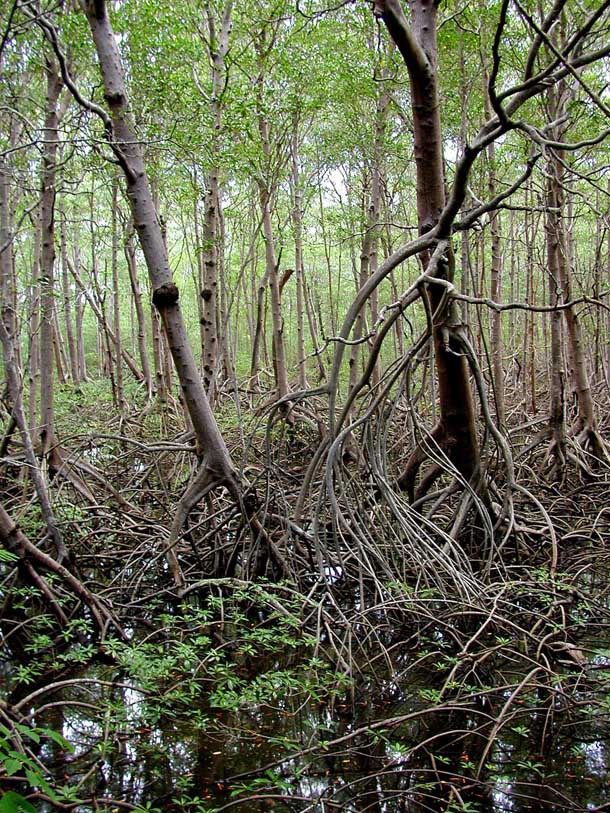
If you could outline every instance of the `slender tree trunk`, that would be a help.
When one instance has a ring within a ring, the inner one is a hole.
[[[163,356],[163,352],[160,315],[154,306],[151,306],[151,329],[153,352],[153,361],[155,374],[156,390],[156,394],[164,414],[168,401],[168,384],[164,373]]]
[[[211,403],[215,401],[215,388],[218,371],[219,335],[223,325],[219,320],[219,282],[222,272],[219,261],[222,256],[220,248],[221,230],[221,196],[219,180],[221,149],[220,142],[223,108],[223,97],[226,80],[225,57],[228,50],[231,27],[232,1],[228,0],[224,8],[219,32],[211,5],[206,6],[208,33],[206,41],[210,63],[212,89],[209,104],[213,122],[211,141],[211,162],[206,177],[206,184],[203,247],[204,280],[201,295],[203,302],[202,324],[203,332],[203,382]]]
[[[1,171],[6,168],[0,163],[0,244],[3,248],[0,254],[0,340],[3,352],[4,371],[10,404],[11,414],[20,435],[29,476],[34,486],[42,517],[46,525],[48,536],[54,546],[57,560],[61,562],[69,559],[69,554],[54,516],[49,491],[34,449],[23,402],[22,389],[22,378],[16,352],[16,327],[11,284],[13,273],[13,246],[5,218],[8,201],[8,191],[4,185],[6,178]]]
[[[28,361],[28,426],[33,437],[37,437],[37,420],[38,388],[40,376],[40,300],[39,296],[40,288],[39,284],[40,270],[41,240],[41,223],[40,210],[37,209],[35,219],[35,229],[32,262],[32,278],[29,288]]]
[[[94,198],[94,191],[92,188],[90,200],[90,226],[91,248],[91,280],[93,287],[93,293],[92,302],[95,302],[95,309],[101,316],[99,320],[99,351],[101,366],[101,375],[110,379],[113,401],[118,407],[118,402],[113,354],[113,345],[117,345],[118,340],[110,324],[107,305],[107,268],[104,264],[104,277],[101,283],[98,265],[98,255],[94,214],[95,205]]]
[[[364,227],[364,235],[361,248],[358,273],[355,267],[356,259],[353,259],[356,292],[365,284],[370,274],[370,264],[372,233],[368,227],[371,208],[368,177],[366,173],[363,179],[362,220]],[[349,394],[354,389],[361,375],[362,343],[361,339],[363,338],[365,326],[365,310],[361,309],[356,318],[352,336],[353,343],[350,349],[349,368]]]
[[[503,357],[502,318],[501,312],[492,309],[491,316],[491,341],[493,376],[497,423],[504,429],[506,423],[505,394],[504,380]],[[490,216],[491,252],[490,283],[490,296],[493,301],[501,301],[502,295],[502,258],[500,216],[499,211],[493,211]],[[496,195],[495,170],[495,148],[493,143],[488,147],[489,167],[489,177],[488,190],[490,199]]]
[[[41,307],[40,342],[40,416],[39,433],[42,454],[46,455],[55,443],[54,412],[54,313],[55,307],[54,290],[55,238],[54,234],[56,166],[58,145],[58,128],[59,124],[58,103],[62,87],[62,83],[55,64],[49,60],[46,65],[47,85],[45,107],[45,118],[43,136],[43,156],[42,185],[40,211],[41,227],[40,297]]]
[[[127,195],[148,268],[153,294],[153,302],[160,314],[197,439],[199,449],[205,460],[206,468],[213,478],[221,479],[238,494],[237,483],[226,446],[213,417],[194,359],[179,304],[179,291],[171,276],[167,253],[147,177],[140,142],[136,135],[127,99],[116,37],[111,27],[105,4],[100,1],[82,0],[90,26],[98,55],[105,88],[105,98],[109,108],[112,131],[112,144],[115,149],[127,182]]]
[[[124,249],[128,270],[137,324],[137,343],[144,384],[145,384],[148,399],[153,397],[153,385],[146,339],[146,323],[141,291],[137,274],[136,251],[133,235],[133,225],[132,221],[128,224],[124,245]]]
[[[300,146],[299,133],[299,112],[295,110],[293,114],[291,147],[292,169],[291,181],[292,189],[292,219],[295,247],[296,305],[297,331],[297,377],[299,389],[303,390],[307,388],[305,347],[305,339],[304,282],[303,244],[302,237],[303,195],[300,178],[300,161],[299,150]]]
[[[562,318],[560,310],[555,309],[550,313],[551,359],[549,425],[551,443],[547,457],[553,459],[550,472],[552,477],[562,478],[566,463],[565,400],[562,337]],[[560,230],[555,181],[550,175],[547,181],[547,204],[545,218],[546,251],[549,282],[549,304],[555,308],[561,303],[561,286],[559,266],[560,242]]]
[[[166,247],[146,172],[143,154],[128,103],[117,42],[103,0],[82,0],[98,55],[110,117],[106,122],[106,131],[126,179],[127,195],[149,273],[154,304],[160,315],[176,369],[182,393],[192,424],[202,464],[177,507],[166,556],[176,587],[180,590],[185,584],[175,551],[183,520],[199,499],[218,483],[224,484],[238,504],[242,507],[242,492],[223,438],[215,421],[189,341],[179,302],[179,290],[172,278]]]
[[[495,398],[496,414],[496,421],[500,428],[505,428],[506,422],[505,393],[503,361],[502,316],[500,311],[491,310],[491,345],[493,389]],[[490,296],[493,301],[500,301],[502,297],[502,247],[500,214],[498,210],[491,210],[490,215],[491,258],[490,273]],[[497,193],[496,174],[496,158],[495,143],[493,142],[487,147],[488,169],[488,196],[491,201]],[[483,73],[486,115],[489,120],[492,116],[492,106],[488,95],[489,77],[487,65],[484,64]]]
[[[53,347],[58,381],[61,386],[65,385],[67,381],[67,377],[66,372],[68,363],[61,330],[57,304],[54,300],[53,307]]]
[[[96,318],[99,335],[108,338],[116,347],[116,338],[113,330],[97,302],[95,297],[88,289],[80,274],[81,264],[79,250],[75,249],[75,264],[73,266],[68,259],[68,267],[79,289],[80,297],[77,302],[82,313],[84,306],[84,299],[89,304]],[[123,346],[121,352],[123,360],[133,374],[137,381],[143,381],[143,375],[135,361]],[[79,364],[84,372],[83,381],[86,377],[86,366],[84,348],[82,341],[82,331],[77,331],[77,338],[80,342],[78,354],[79,358]],[[100,346],[103,348],[105,343],[104,337]],[[81,327],[82,325],[82,315],[81,316]]]
[[[536,369],[536,354],[534,328],[534,314],[526,309],[524,316],[523,358],[524,362],[523,389],[523,399],[526,411],[536,416],[537,410]],[[534,278],[534,231],[533,218],[528,206],[528,202],[533,200],[533,192],[531,182],[527,182],[525,189],[525,199],[524,229],[526,264],[526,280],[525,305],[535,305]]]
[[[201,297],[203,302],[202,317],[203,344],[202,351],[203,383],[211,403],[214,403],[215,398],[218,346],[218,278],[219,274],[218,263],[218,248],[219,228],[218,224],[220,200],[218,185],[218,169],[212,168],[206,177],[205,211],[203,237],[203,256],[204,276]]]
[[[61,254],[62,280],[62,285],[64,320],[66,335],[70,372],[74,387],[78,388],[81,382],[79,373],[78,360],[74,329],[72,310],[72,296],[70,288],[68,261],[67,236],[67,227],[65,210],[62,210],[60,218],[61,228],[60,248]]]
[[[11,223],[9,184],[10,180],[10,168],[5,157],[0,155],[0,262],[2,309],[0,316],[5,326],[7,334],[12,340],[16,334],[17,323],[14,302],[15,296],[14,292],[15,282],[13,270],[13,237]]]
[[[276,393],[279,399],[285,397],[289,391],[284,336],[284,325],[282,315],[278,261],[276,255],[272,221],[272,203],[276,188],[272,175],[274,171],[268,119],[264,110],[263,100],[265,79],[264,64],[265,57],[273,46],[274,36],[268,44],[264,30],[255,43],[258,65],[256,84],[257,120],[262,149],[262,155],[264,164],[261,175],[257,180],[262,219],[266,267],[265,274],[271,295],[272,355]]]
[[[81,381],[88,381],[87,367],[85,349],[84,324],[84,315],[87,298],[82,281],[79,285],[78,281],[81,277],[82,266],[79,242],[80,240],[80,232],[75,228],[73,239],[73,265],[67,257],[67,266],[77,285],[76,302],[76,335],[77,351],[79,370],[79,377]]]
[[[313,304],[311,291],[305,279],[303,280],[304,286],[304,298],[305,308],[311,341],[314,348],[318,349],[320,346],[318,329],[317,329],[315,312]],[[321,352],[316,352],[315,357],[318,368],[318,375],[319,381],[323,381],[327,379],[327,374]]]
[[[196,190],[193,206],[193,220],[196,258],[196,267],[193,271],[194,279],[196,269],[196,276],[195,283],[200,295],[197,297],[197,304],[199,331],[199,337],[202,359],[202,363],[205,356],[205,328],[204,305],[204,299],[201,295],[205,287],[205,268],[203,239],[199,215],[199,194]]]
[[[118,178],[114,175],[112,181],[112,277],[114,332],[115,336],[115,360],[117,400],[120,411],[124,411],[126,407],[123,378],[121,325],[120,312],[120,290],[118,261],[119,253],[118,208]]]
[[[230,382],[234,391],[237,387],[237,380],[234,359],[235,348],[232,338],[233,329],[230,318],[230,311],[238,295],[239,285],[235,286],[237,290],[235,295],[229,296],[228,270],[225,261],[225,253],[226,237],[225,220],[221,200],[219,206],[219,221],[218,258],[220,294],[218,301],[217,321],[219,333],[219,350],[221,357],[221,366],[223,382]]]
[[[378,260],[380,240],[380,229],[379,224],[383,192],[383,166],[389,98],[385,85],[379,86],[376,104],[374,145],[371,172],[371,186],[370,203],[368,211],[366,228],[369,233],[369,250],[368,269],[369,275],[374,275],[378,269]],[[369,300],[372,328],[376,325],[379,313],[378,294],[378,288],[375,288]],[[371,383],[374,387],[379,382],[379,360],[377,360],[371,373]]]
[[[76,296],[75,319],[77,348],[79,381],[83,382],[88,380],[86,357],[85,352],[84,329],[84,321],[85,297],[83,292],[79,291]]]

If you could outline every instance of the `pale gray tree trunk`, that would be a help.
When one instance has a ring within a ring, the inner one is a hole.
[[[45,104],[45,115],[43,135],[43,161],[40,212],[41,232],[40,287],[40,407],[39,436],[42,454],[46,455],[55,443],[54,412],[54,323],[55,301],[54,297],[55,257],[55,229],[56,167],[59,138],[58,131],[59,122],[58,105],[62,84],[55,62],[48,60],[46,66],[47,86]]]
[[[180,534],[183,520],[197,501],[217,483],[223,483],[237,502],[241,505],[241,489],[223,438],[215,421],[189,341],[179,302],[179,290],[172,278],[166,247],[146,172],[141,144],[137,136],[127,97],[118,46],[103,0],[82,0],[96,48],[103,79],[105,99],[111,115],[106,121],[107,134],[125,176],[129,203],[148,269],[153,295],[153,302],[160,315],[195,435],[202,462],[199,470],[177,508],[166,556],[176,587],[181,590],[185,583],[174,548]]]
[[[141,291],[137,273],[136,250],[133,238],[133,225],[131,220],[127,227],[124,248],[136,317],[137,327],[137,343],[142,373],[148,399],[153,398],[153,385],[146,339],[146,323]]]
[[[296,305],[297,337],[297,379],[299,389],[304,390],[307,386],[305,346],[305,323],[303,245],[302,227],[303,209],[303,194],[300,177],[300,146],[299,129],[300,119],[299,112],[295,110],[292,122],[291,156],[292,164],[291,182],[292,198],[292,220],[295,248]]]
[[[61,233],[60,241],[62,280],[63,312],[70,371],[72,382],[75,388],[78,388],[81,382],[79,370],[77,350],[75,338],[72,308],[72,296],[68,264],[67,231],[66,215],[64,207],[60,214]]]
[[[222,204],[219,177],[220,171],[221,149],[220,139],[224,104],[223,99],[227,79],[225,60],[228,51],[232,19],[232,0],[228,0],[221,15],[219,31],[211,4],[206,5],[207,35],[205,39],[210,64],[211,80],[210,111],[213,121],[210,147],[211,153],[210,166],[206,176],[205,206],[203,240],[203,284],[201,295],[203,301],[202,314],[202,359],[204,387],[212,404],[216,396],[216,379],[219,369],[220,334],[224,332],[226,314],[222,313],[219,290],[224,269],[221,262],[224,255],[220,244],[223,236],[222,223]],[[226,353],[224,361],[226,367]]]
[[[113,312],[115,343],[116,394],[118,406],[122,413],[126,407],[124,391],[123,375],[122,344],[120,310],[119,265],[118,267],[119,247],[118,214],[118,177],[114,175],[112,181],[112,279],[113,301]]]
[[[273,165],[273,159],[268,118],[265,111],[264,100],[265,74],[265,59],[272,48],[275,38],[275,31],[267,41],[267,32],[264,28],[255,41],[255,46],[257,57],[257,73],[255,91],[257,109],[256,114],[261,143],[263,164],[260,175],[257,180],[265,246],[265,276],[270,290],[272,331],[272,356],[276,393],[279,399],[285,397],[289,391],[284,335],[284,326],[281,305],[279,270],[276,253],[272,220],[272,207],[277,185],[273,177],[277,169]]]

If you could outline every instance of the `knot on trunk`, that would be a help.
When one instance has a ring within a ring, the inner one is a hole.
[[[179,290],[175,283],[171,282],[166,284],[165,284],[154,290],[152,299],[153,303],[157,309],[161,310],[176,304],[179,298]]]
[[[114,92],[105,92],[104,97],[109,107],[115,107],[122,106],[125,102],[124,96],[121,92],[118,91]]]
[[[208,288],[204,288],[201,292],[201,296],[202,298],[205,302],[209,302],[211,300],[212,296],[212,290]]]

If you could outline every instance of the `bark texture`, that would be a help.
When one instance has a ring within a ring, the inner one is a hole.
[[[446,202],[443,169],[442,141],[437,72],[437,3],[432,0],[410,0],[411,20],[409,24],[398,0],[378,0],[375,5],[375,13],[381,17],[403,57],[409,73],[414,136],[414,147],[417,176],[417,208],[419,232],[423,234],[435,227]],[[430,285],[427,292],[433,319],[432,331],[438,382],[439,419],[431,434],[433,444],[439,445],[464,479],[469,482],[479,467],[479,453],[476,435],[473,399],[469,381],[467,364],[459,337],[461,325],[455,305],[444,303],[442,286]],[[416,476],[427,455],[425,441],[414,450],[398,483],[414,497]],[[435,277],[452,282],[454,274],[452,255],[449,251],[439,260],[434,272]],[[429,266],[433,252],[428,250],[419,255],[424,268]],[[440,472],[435,470],[432,476],[424,476],[422,483],[427,490]]]

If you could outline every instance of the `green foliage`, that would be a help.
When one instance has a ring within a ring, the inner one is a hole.
[[[0,767],[8,776],[22,779],[31,789],[39,789],[53,801],[74,800],[67,789],[56,789],[50,783],[48,777],[40,762],[30,752],[28,746],[32,744],[39,746],[45,742],[51,741],[65,751],[74,751],[73,747],[61,734],[48,728],[32,726],[14,722],[11,729],[0,722]],[[29,813],[36,810],[33,805],[17,792],[8,791],[0,799],[0,812],[7,813],[20,810]]]
[[[20,794],[14,791],[9,791],[0,796],[0,813],[37,813],[36,808],[26,799]]]

